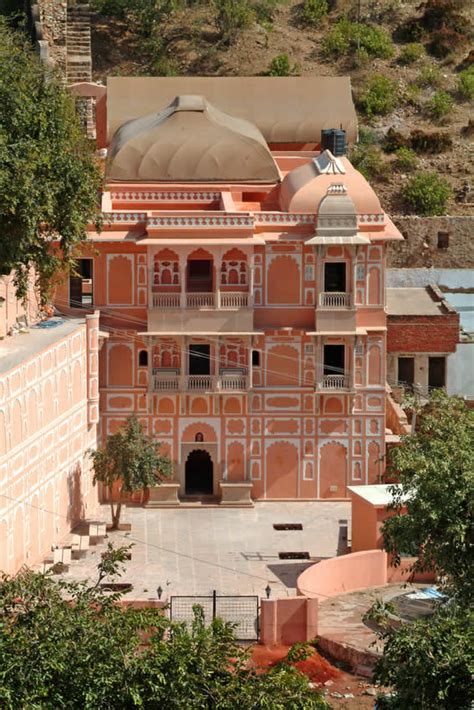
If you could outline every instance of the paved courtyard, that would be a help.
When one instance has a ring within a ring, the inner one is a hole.
[[[313,561],[345,552],[347,524],[350,530],[350,502],[305,502],[257,503],[253,509],[228,509],[217,507],[158,509],[129,508],[123,511],[123,522],[132,523],[131,533],[113,533],[108,537],[116,544],[133,543],[132,558],[121,581],[133,583],[134,590],[127,597],[141,599],[156,598],[156,590],[159,585],[164,589],[163,597],[182,594],[208,594],[213,589],[222,594],[257,594],[263,597],[265,588],[269,582],[274,595],[294,595],[297,575],[313,562],[279,560],[278,552],[308,552]],[[95,567],[105,544],[92,548],[83,560],[73,561],[66,577],[78,579],[94,577]],[[278,523],[302,523],[302,531],[275,531],[272,525]],[[109,508],[105,506],[101,513],[101,520],[110,520]]]

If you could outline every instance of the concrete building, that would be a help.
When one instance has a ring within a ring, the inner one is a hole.
[[[73,87],[77,94],[96,98],[97,147],[109,149],[103,198],[104,228],[100,235],[90,230],[90,245],[79,262],[80,278],[73,277],[56,293],[56,306],[69,314],[99,308],[102,328],[110,334],[100,362],[101,417],[103,437],[115,431],[133,411],[170,454],[174,463],[174,481],[155,493],[171,499],[212,496],[225,502],[280,499],[346,498],[348,484],[380,481],[385,443],[386,331],[384,261],[387,241],[402,239],[368,183],[345,158],[320,149],[321,130],[342,124],[350,141],[356,138],[356,119],[348,80],[324,77],[299,79],[225,78],[134,79],[112,78],[107,88],[86,84]]]

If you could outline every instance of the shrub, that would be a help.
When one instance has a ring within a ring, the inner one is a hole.
[[[337,22],[324,39],[323,44],[323,48],[326,54],[339,55],[344,55],[349,52],[351,45],[352,24],[347,18],[343,17]]]
[[[433,96],[427,104],[427,111],[429,116],[436,121],[441,121],[449,114],[453,107],[453,98],[446,92],[439,89]]]
[[[248,0],[213,0],[215,15],[215,23],[221,34],[224,41],[228,43],[234,40],[239,30],[243,29],[251,25],[255,17],[253,9],[250,5]]]
[[[402,146],[395,151],[396,158],[395,163],[395,168],[406,171],[410,171],[416,168],[418,161],[416,153],[411,149],[407,147]]]
[[[421,43],[413,42],[406,45],[402,50],[399,57],[399,62],[404,65],[408,65],[412,64],[416,62],[425,56],[426,52],[424,47]]]
[[[354,167],[368,180],[375,178],[384,178],[387,174],[387,164],[385,161],[380,148],[374,145],[366,145],[359,143],[351,149],[349,158]]]
[[[394,54],[393,44],[387,32],[380,28],[365,24],[354,23],[343,17],[333,27],[325,39],[323,44],[324,50],[327,54],[352,54],[358,50],[365,50],[369,57],[385,58],[389,58]]]
[[[442,82],[442,75],[440,71],[437,67],[431,65],[427,65],[421,69],[418,75],[416,80],[416,84],[420,87],[424,88],[431,87],[438,87]]]
[[[298,64],[291,65],[288,55],[284,53],[274,57],[270,63],[268,72],[268,76],[272,76],[281,77],[287,76],[296,75],[300,73],[300,68]]]
[[[357,40],[359,40],[361,50],[365,49],[368,55],[372,57],[387,59],[393,56],[394,52],[393,44],[389,35],[386,31],[380,28],[362,24],[355,24],[354,29],[354,40],[357,46]]]
[[[374,74],[369,80],[364,91],[360,97],[358,103],[361,109],[369,118],[375,115],[385,115],[391,112],[395,108],[396,102],[396,94],[397,86],[395,82],[383,75]]]
[[[452,188],[446,180],[434,172],[417,172],[409,181],[402,191],[402,195],[407,204],[410,209],[418,214],[432,216],[441,215],[445,213],[447,203],[452,195]]]
[[[304,0],[300,13],[300,18],[302,23],[307,26],[317,26],[323,18],[327,15],[329,7],[327,0]]]
[[[416,107],[420,107],[420,87],[416,84],[410,83],[405,87],[404,97],[407,104]]]
[[[428,133],[418,129],[414,129],[410,135],[410,147],[418,153],[418,152],[430,154],[438,154],[452,147],[452,139],[447,132],[434,132]]]
[[[461,95],[464,99],[470,100],[474,98],[474,65],[471,65],[470,67],[464,70],[459,73],[458,82],[458,90]]]
[[[383,148],[385,152],[392,153],[397,151],[401,148],[409,148],[410,139],[406,137],[401,133],[392,128],[387,131],[383,144]]]

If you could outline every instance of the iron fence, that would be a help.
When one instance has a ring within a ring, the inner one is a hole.
[[[214,619],[218,618],[235,625],[235,636],[238,641],[256,641],[259,637],[259,597],[250,595],[220,595],[214,590],[211,595],[183,596],[171,596],[169,608],[171,621],[179,621],[191,624],[194,616],[193,607],[197,605],[201,607],[203,611],[205,623],[210,624]]]

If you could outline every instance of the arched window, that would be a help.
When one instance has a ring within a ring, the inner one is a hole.
[[[139,367],[147,367],[148,365],[148,351],[146,350],[140,350],[138,354],[138,363]]]
[[[201,432],[197,432],[195,436],[195,442],[202,442],[204,441],[204,437],[202,433]]]

